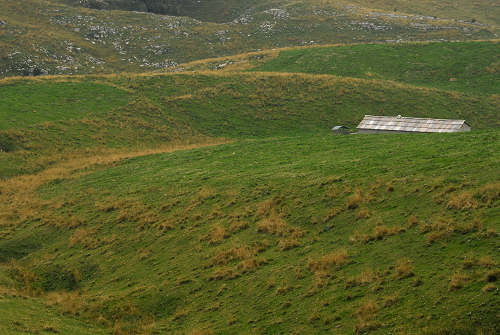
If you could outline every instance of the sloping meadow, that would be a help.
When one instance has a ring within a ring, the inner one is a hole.
[[[3,118],[0,124],[0,160],[5,162],[0,170],[3,177],[37,171],[57,161],[102,153],[145,149],[167,144],[190,144],[203,142],[210,138],[252,138],[281,136],[299,133],[326,133],[334,124],[355,127],[365,114],[395,115],[409,113],[413,116],[466,119],[474,129],[484,129],[498,126],[499,99],[495,96],[479,97],[465,93],[450,92],[429,88],[423,88],[378,80],[357,79],[314,74],[205,72],[201,73],[131,76],[81,77],[33,80],[6,80],[0,85],[0,90],[5,98],[0,102],[0,112]]]
[[[45,325],[48,331],[62,331],[83,321],[118,334],[147,333],[314,333],[399,332],[432,334],[481,331],[486,334],[498,333],[498,224],[500,193],[498,99],[493,95],[483,96],[372,79],[348,78],[320,74],[202,72],[196,73],[66,77],[4,80],[0,86],[6,102],[0,102],[0,131],[2,179],[0,183],[0,295],[9,308],[23,308],[20,296],[52,307],[39,310],[38,318],[62,312],[67,319]],[[355,126],[365,114],[409,114],[413,116],[467,119],[475,131],[461,134],[389,134],[333,136],[328,129],[335,125]],[[46,331],[26,322],[16,328]],[[17,322],[12,313],[2,319],[2,323]]]
[[[239,333],[252,329],[257,332],[346,333],[370,331],[382,334],[391,331],[423,332],[426,328],[430,333],[481,330],[490,335],[498,331],[498,247],[498,212],[500,196],[498,131],[465,134],[335,136],[322,133],[272,139],[245,140],[215,147],[133,158],[110,166],[87,169],[84,173],[48,182],[35,192],[43,212],[18,207],[10,216],[11,225],[5,227],[1,250],[15,260],[5,270],[21,292],[40,295],[66,313],[96,321],[121,333],[149,331]],[[15,254],[21,246],[26,254]]]

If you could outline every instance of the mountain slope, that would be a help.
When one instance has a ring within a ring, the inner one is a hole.
[[[109,0],[105,1],[93,0],[60,0],[70,4],[83,6],[89,8],[130,10],[141,11],[178,16],[187,16],[204,21],[227,22],[245,14],[273,8],[283,8],[294,2],[279,0],[263,0],[253,1],[231,0],[227,1],[217,0],[205,0],[201,1],[185,0]],[[398,15],[398,12],[412,14],[471,21],[475,21],[498,26],[500,22],[500,6],[491,0],[480,0],[472,2],[464,0],[455,1],[445,0],[417,1],[395,0],[363,0],[354,2],[349,0],[333,1],[305,1],[300,2],[306,5],[313,4],[319,8],[347,6],[378,10]]]
[[[341,6],[325,3],[319,7],[316,3],[302,2],[285,3],[280,7],[274,7],[274,3],[253,10],[227,23],[203,22],[192,18],[160,15],[130,11],[94,10],[47,0],[29,0],[23,1],[5,0],[0,3],[0,76],[23,75],[128,72],[159,71],[174,67],[177,63],[256,50],[298,45],[376,41],[441,40],[484,39],[495,38],[496,26],[462,21],[451,18],[437,18],[419,15],[399,15],[349,6]]]

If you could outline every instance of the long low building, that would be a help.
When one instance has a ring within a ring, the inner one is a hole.
[[[464,120],[442,119],[425,118],[405,117],[400,115],[396,116],[379,116],[366,115],[357,127],[359,133],[371,133],[392,132],[405,133],[409,132],[428,133],[440,133],[463,132],[471,131],[471,126]]]

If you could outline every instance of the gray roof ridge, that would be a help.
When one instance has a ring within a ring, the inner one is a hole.
[[[464,122],[468,124],[465,119],[451,119],[431,118],[427,118],[413,117],[409,117],[401,116],[400,119],[408,119],[427,120],[446,121],[459,121]],[[368,117],[385,118],[398,118],[398,116],[391,116],[377,115],[373,115],[365,114],[364,118]]]

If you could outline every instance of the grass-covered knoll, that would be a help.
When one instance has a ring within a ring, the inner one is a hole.
[[[0,92],[5,92],[6,103],[0,103],[0,146],[1,176],[6,176],[38,170],[62,159],[105,151],[142,150],[167,143],[184,144],[204,142],[209,138],[257,138],[266,136],[283,136],[311,132],[326,133],[333,125],[344,124],[354,127],[365,114],[410,114],[415,116],[466,119],[474,129],[484,129],[498,126],[498,101],[495,97],[479,98],[465,94],[416,87],[382,81],[346,78],[323,75],[266,73],[208,73],[191,73],[150,76],[113,76],[98,78],[89,77],[58,79],[8,81],[0,85]],[[107,93],[107,99],[100,101],[102,92]]]
[[[258,71],[299,72],[337,75],[351,77],[391,80],[405,83],[480,94],[500,94],[500,83],[498,79],[500,72],[500,44],[496,42],[467,42],[465,43],[430,43],[376,44],[306,48],[286,50],[281,52],[277,56],[252,70]]]
[[[283,138],[246,140],[216,147],[138,157],[105,168],[97,166],[74,172],[67,177],[49,180],[34,194],[29,191],[36,179],[15,178],[4,183],[0,202],[4,231],[0,248],[7,253],[36,235],[44,241],[5,269],[19,291],[36,292],[49,301],[57,293],[59,310],[72,315],[78,305],[79,317],[114,329],[115,333],[241,333],[252,331],[259,333],[375,333],[473,333],[494,334],[498,332],[498,282],[500,278],[498,248],[500,186],[499,131],[485,131],[466,134],[337,136],[315,133]],[[27,203],[18,189],[24,189],[32,199]]]

